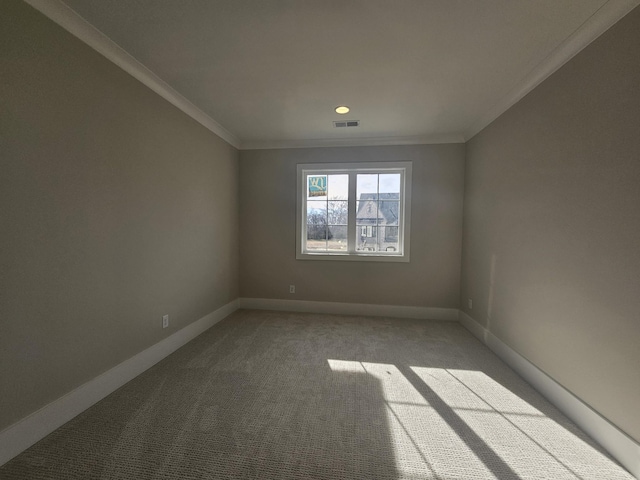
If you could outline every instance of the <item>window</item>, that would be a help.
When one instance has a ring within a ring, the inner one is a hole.
[[[385,261],[409,261],[409,239],[411,168],[411,162],[395,162],[391,163],[321,164],[298,164],[298,181],[296,258],[303,259]]]

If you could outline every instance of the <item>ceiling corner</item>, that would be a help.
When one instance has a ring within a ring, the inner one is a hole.
[[[482,116],[468,129],[464,135],[465,142],[469,140],[504,113],[555,72],[632,10],[640,4],[640,0],[609,0],[601,7],[542,61],[535,67],[505,96]]]
[[[117,44],[60,0],[23,0],[28,4],[79,39],[149,88],[212,132],[236,148],[240,149],[240,140],[233,134],[193,104],[158,76],[137,60]]]

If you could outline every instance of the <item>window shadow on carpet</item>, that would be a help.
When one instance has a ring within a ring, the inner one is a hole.
[[[2,480],[113,479],[387,479],[593,479],[633,479],[625,470],[458,323],[242,310],[238,311],[0,468]]]

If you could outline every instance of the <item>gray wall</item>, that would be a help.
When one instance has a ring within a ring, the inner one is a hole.
[[[78,40],[20,1],[3,0],[0,32],[0,430],[165,337],[238,297],[238,224],[238,152]],[[171,328],[161,329],[161,315],[170,314]]]
[[[245,151],[238,152],[21,1],[5,0],[0,23],[0,430],[238,296],[456,308],[462,303],[467,313],[635,438],[640,441],[640,294],[640,161],[640,62],[640,11],[636,10],[468,143],[465,171],[465,145],[448,145]],[[295,260],[295,190],[296,163],[413,160],[412,258],[410,263],[368,263]],[[463,181],[466,174],[465,222],[462,236]],[[160,329],[162,314],[171,315],[171,328]],[[295,296],[287,292],[291,282],[298,286]],[[474,299],[474,309],[466,309],[467,298]]]
[[[241,296],[246,297],[454,308],[458,308],[465,148],[463,144],[295,149],[242,151],[240,155],[241,213]],[[411,262],[404,263],[317,261],[295,259],[296,167],[297,163],[338,162],[359,162],[364,161],[413,161],[411,240]],[[296,295],[288,294],[288,284],[296,284]]]
[[[461,304],[468,314],[635,439],[640,442],[640,32],[640,9],[636,9],[573,59],[467,144]],[[473,310],[467,308],[467,298],[473,298]]]

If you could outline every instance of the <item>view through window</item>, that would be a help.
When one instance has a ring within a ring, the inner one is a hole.
[[[370,257],[386,257],[397,260],[408,260],[408,221],[409,201],[408,194],[410,182],[411,164],[406,162],[379,164],[354,164],[298,165],[299,194],[298,199],[298,258],[328,256],[365,258]]]

